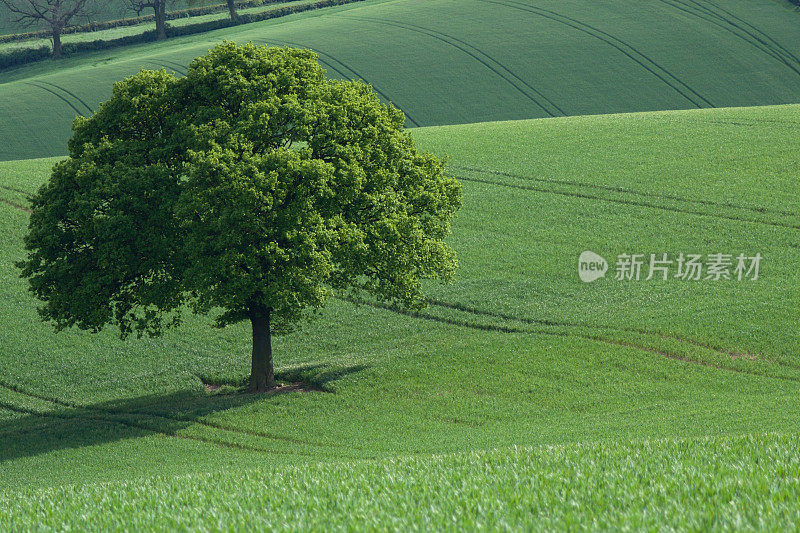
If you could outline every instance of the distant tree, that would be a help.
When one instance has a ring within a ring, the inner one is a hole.
[[[165,328],[179,323],[184,303],[196,313],[215,314],[218,327],[248,319],[252,326],[251,391],[264,391],[275,386],[270,335],[288,331],[315,314],[334,292],[357,298],[365,293],[406,308],[423,307],[422,278],[450,279],[456,266],[455,254],[445,243],[450,221],[460,205],[460,184],[444,174],[444,161],[417,149],[398,109],[380,102],[368,84],[326,79],[313,51],[223,43],[191,63],[187,76],[178,79],[165,71],[145,71],[114,85],[112,97],[90,118],[77,117],[69,145],[69,158],[56,164],[50,179],[33,198],[29,232],[25,240],[27,259],[19,264],[32,292],[44,302],[39,313],[59,330],[71,326],[98,331],[108,324],[118,325],[123,337],[131,333],[158,335]]]
[[[148,9],[153,9],[155,18],[157,37],[158,40],[163,40],[167,38],[166,31],[166,18],[167,0],[128,0],[131,8],[139,15],[144,11]]]
[[[50,30],[53,44],[52,57],[60,57],[62,53],[61,33],[65,27],[69,26],[71,20],[81,16],[87,16],[87,5],[89,0],[0,0],[10,13],[12,21],[27,27],[46,25]]]

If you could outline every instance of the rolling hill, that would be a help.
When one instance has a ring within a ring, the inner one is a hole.
[[[800,268],[800,13],[783,0],[369,0],[162,42],[104,51],[0,72],[0,529],[175,529],[376,530],[575,529],[781,530],[799,522],[800,484]],[[250,368],[250,325],[213,329],[213,317],[190,316],[162,337],[120,340],[115,330],[54,332],[36,313],[36,304],[19,272],[32,195],[47,180],[53,164],[65,154],[71,121],[108,98],[112,83],[143,68],[164,68],[182,76],[191,60],[221,40],[312,47],[331,76],[363,79],[402,110],[420,148],[449,157],[448,172],[463,184],[463,203],[449,240],[460,262],[452,285],[427,284],[428,307],[412,313],[371,301],[358,305],[332,297],[317,320],[272,342],[280,391],[264,395],[240,394]],[[589,283],[579,276],[586,251],[604,275]],[[704,261],[698,280],[687,274],[692,255]],[[642,260],[639,276],[625,269],[626,260]],[[721,275],[710,270],[715,259],[728,267]],[[750,261],[750,270],[736,270],[738,257]],[[660,259],[666,271],[650,270]]]
[[[181,74],[190,60],[221,40],[310,47],[318,51],[321,61],[331,76],[363,79],[407,113],[409,127],[503,120],[672,109],[685,109],[794,103],[800,99],[800,14],[786,2],[771,0],[605,0],[590,2],[579,0],[468,0],[460,1],[371,0],[361,3],[157,43],[94,53],[54,63],[39,64],[0,73],[0,161],[62,155],[73,116],[88,113],[109,96],[112,83],[142,68],[166,68]]]
[[[430,306],[419,314],[333,300],[316,323],[276,341],[276,369],[282,381],[305,383],[294,391],[260,397],[229,393],[248,373],[249,336],[244,327],[212,330],[207,319],[195,318],[163,338],[119,341],[111,330],[97,335],[72,331],[56,334],[36,320],[35,305],[12,263],[21,257],[28,195],[45,180],[53,159],[0,162],[0,308],[4,320],[0,336],[0,520],[10,524],[92,524],[96,526],[171,524],[176,527],[275,519],[276,528],[344,527],[352,513],[362,512],[365,523],[415,527],[504,523],[511,527],[564,527],[589,521],[612,528],[630,519],[689,528],[778,526],[796,517],[800,384],[798,200],[798,105],[736,109],[712,109],[560,118],[420,128],[413,133],[422,147],[449,156],[451,173],[462,179],[465,200],[451,239],[462,265],[452,286],[430,286]],[[612,266],[620,253],[679,253],[763,255],[759,279],[616,280]],[[613,271],[591,284],[579,281],[576,262],[584,249],[607,257]],[[607,497],[626,504],[616,515],[609,500],[598,499],[600,485]],[[681,503],[701,489],[703,504]],[[120,512],[103,516],[109,504]]]

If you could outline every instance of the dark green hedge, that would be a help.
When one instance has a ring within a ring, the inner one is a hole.
[[[63,44],[63,55],[68,56],[83,52],[101,50],[128,45],[155,41],[157,36],[155,30],[149,30],[142,33],[113,39],[75,42]],[[358,2],[364,0],[321,0],[311,3],[280,7],[259,13],[245,14],[240,15],[240,24],[256,22],[321,8]],[[8,68],[46,59],[50,57],[51,49],[47,45],[42,47],[22,49],[0,54],[0,69]],[[176,27],[167,26],[167,37],[173,37],[195,34],[237,25],[228,18],[216,20]]]
[[[49,58],[51,54],[51,49],[48,45],[35,48],[28,48],[20,49],[0,54],[0,69],[21,65]]]

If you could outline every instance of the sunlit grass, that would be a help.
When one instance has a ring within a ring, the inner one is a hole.
[[[306,383],[311,390],[261,397],[233,393],[249,371],[250,332],[244,325],[216,331],[208,319],[192,317],[162,338],[119,341],[114,331],[53,333],[39,318],[13,263],[21,257],[28,195],[46,180],[53,159],[0,163],[0,489],[7,492],[0,512],[19,528],[36,519],[57,529],[64,523],[114,528],[118,519],[133,527],[233,524],[235,512],[250,524],[292,528],[346,527],[348,516],[378,528],[545,528],[673,525],[676,529],[776,528],[797,518],[797,413],[800,406],[800,352],[797,333],[799,272],[797,174],[800,140],[792,127],[800,107],[779,107],[569,118],[418,129],[413,133],[422,147],[450,156],[450,172],[464,180],[464,207],[455,222],[451,239],[461,264],[452,286],[429,285],[430,307],[415,315],[332,299],[318,321],[275,342],[276,367],[281,381]],[[762,252],[765,263],[759,281],[579,281],[576,258],[586,248],[612,259],[621,252]],[[230,384],[223,392],[207,392],[204,383]],[[120,512],[101,518],[108,505]]]

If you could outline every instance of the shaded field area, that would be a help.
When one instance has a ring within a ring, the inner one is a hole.
[[[769,0],[734,0],[723,3],[706,0],[665,0],[584,2],[577,0],[468,0],[463,2],[399,0],[376,0],[345,6],[158,43],[94,53],[56,63],[48,62],[0,73],[0,161],[65,154],[71,120],[78,114],[88,114],[110,95],[111,83],[144,68],[165,68],[181,75],[190,61],[221,40],[314,48],[331,76],[362,79],[372,84],[382,97],[406,111],[409,127],[502,120],[670,109],[685,109],[794,103],[800,99],[800,14],[786,4]]]
[[[800,146],[795,126],[800,106],[700,110],[490,123],[415,129],[414,136],[422,147],[450,157],[450,172],[463,181],[464,207],[455,222],[451,243],[459,255],[460,269],[452,286],[429,286],[429,307],[414,313],[333,299],[316,322],[274,342],[278,380],[299,385],[293,391],[265,396],[234,394],[249,372],[250,334],[246,327],[210,328],[211,319],[188,317],[184,325],[161,338],[120,341],[111,330],[96,335],[70,330],[57,335],[37,319],[35,305],[13,263],[22,257],[29,195],[46,179],[54,158],[0,163],[0,347],[0,489],[10,495],[25,489],[27,496],[5,511],[22,525],[27,512],[42,512],[73,490],[77,510],[104,488],[40,489],[98,482],[127,482],[126,489],[108,494],[139,506],[159,484],[169,506],[194,493],[200,509],[213,509],[218,494],[199,481],[195,492],[174,494],[181,481],[136,481],[144,478],[225,470],[239,480],[231,486],[245,506],[271,484],[245,489],[256,464],[273,479],[295,467],[307,469],[307,484],[286,487],[335,487],[354,462],[369,460],[360,482],[372,484],[372,468],[401,468],[390,458],[526,446],[568,445],[578,451],[587,442],[605,442],[589,454],[626,453],[634,439],[684,439],[710,435],[754,434],[759,447],[741,464],[759,473],[719,482],[730,489],[738,478],[744,494],[765,494],[764,506],[780,495],[759,481],[770,476],[770,453],[782,454],[788,480],[798,458],[776,450],[794,446],[800,395],[800,340],[797,333],[800,275],[800,212],[796,193]],[[592,249],[613,262],[620,253],[762,253],[759,280],[614,280],[613,274],[587,285],[577,277],[578,255]],[[633,491],[645,502],[653,487],[624,473],[675,460],[687,474],[699,463],[709,476],[729,463],[696,459],[720,447],[744,447],[740,436],[710,444],[663,444],[655,457],[637,456],[616,465],[620,491]],[[507,465],[505,483],[517,468],[539,469],[513,451],[476,456],[459,454],[448,483],[474,482],[497,461]],[[386,505],[402,510],[404,491],[426,475],[448,476],[441,460],[422,457],[401,465],[420,465]],[[559,525],[572,514],[551,514],[552,522],[519,522],[507,508],[496,510],[510,524]],[[681,493],[666,489],[656,510],[671,518]],[[710,508],[684,510],[687,525],[709,518]],[[663,474],[666,488],[684,481],[681,473]],[[187,524],[206,516],[200,510],[186,514]],[[783,505],[773,519],[788,519],[791,509]],[[459,510],[456,495],[441,513]],[[555,478],[574,476],[566,463]],[[709,495],[709,501],[723,501],[725,490]],[[503,505],[505,487],[492,505]],[[534,487],[521,497],[539,498]],[[720,520],[738,517],[732,510]]]

